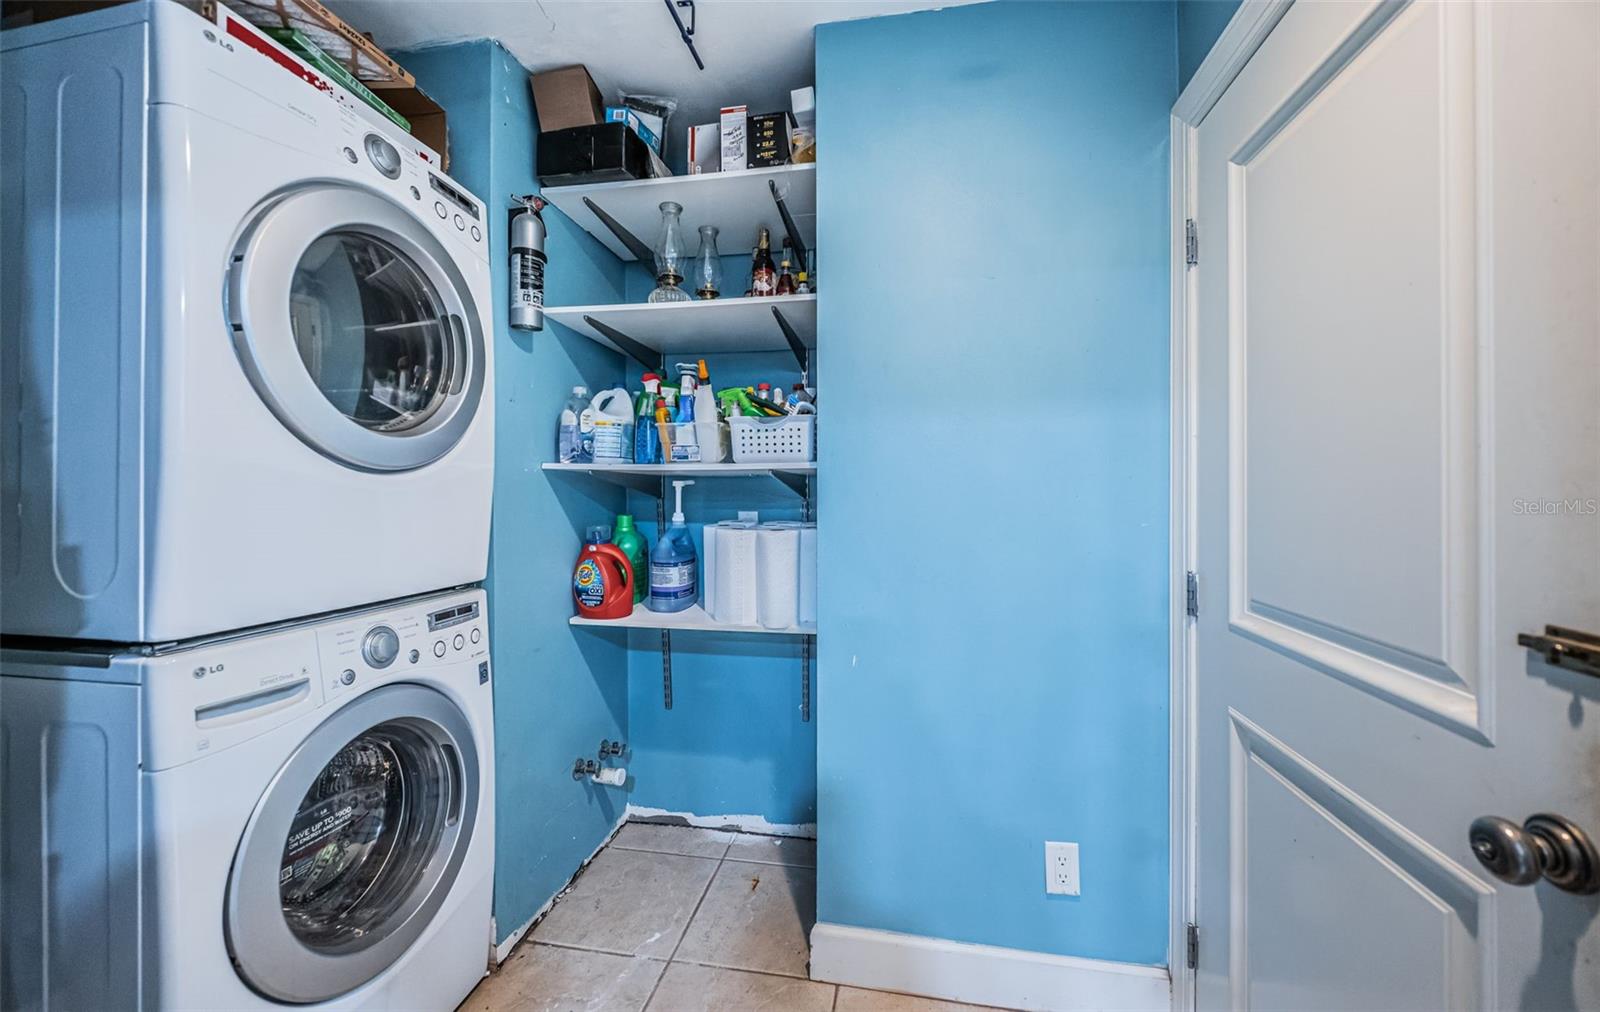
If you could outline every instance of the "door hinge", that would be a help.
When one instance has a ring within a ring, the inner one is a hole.
[[[1194,219],[1190,218],[1185,220],[1185,263],[1190,267],[1198,264],[1198,247],[1197,228]]]
[[[1198,926],[1193,923],[1188,923],[1186,933],[1187,944],[1186,963],[1188,969],[1193,970],[1198,968],[1199,948],[1199,937]]]
[[[1198,578],[1196,573],[1189,570],[1186,574],[1186,614],[1191,617],[1198,618]]]

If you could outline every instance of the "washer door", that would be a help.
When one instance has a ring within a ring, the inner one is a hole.
[[[373,979],[403,955],[429,924],[454,883],[469,844],[480,800],[477,752],[467,719],[444,694],[417,684],[397,684],[373,690],[337,712],[308,736],[268,785],[241,838],[230,873],[224,915],[228,949],[239,976],[261,995],[283,1002],[312,1003],[337,997]]]
[[[235,246],[228,273],[228,313],[239,358],[257,391],[279,420],[312,448],[346,465],[376,472],[421,467],[447,453],[465,434],[480,403],[485,379],[485,340],[479,313],[465,279],[444,245],[412,214],[381,195],[348,185],[321,184],[294,190],[259,209]]]

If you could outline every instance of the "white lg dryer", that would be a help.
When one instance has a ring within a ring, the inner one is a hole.
[[[484,594],[476,590],[428,597],[246,635],[144,650],[0,651],[0,786],[7,803],[0,839],[0,886],[5,896],[5,930],[0,936],[0,1008],[129,1009],[452,1009],[477,985],[490,960],[494,844],[492,690]]]
[[[0,588],[4,633],[156,644],[477,582],[486,574],[493,455],[491,306],[484,205],[441,172],[438,156],[218,4],[214,21],[169,0],[146,1],[2,33],[6,114],[0,118],[0,223],[9,276],[0,291],[0,374],[10,378],[0,422]]]

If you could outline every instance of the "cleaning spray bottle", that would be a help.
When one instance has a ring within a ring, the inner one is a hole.
[[[720,420],[716,395],[713,391],[706,362],[702,358],[698,362],[698,380],[694,395],[694,423],[701,461],[707,463],[718,463],[726,461],[729,454],[727,428]]]
[[[572,588],[577,611],[581,617],[599,619],[618,619],[631,615],[634,605],[634,574],[628,558],[618,546],[607,543],[610,536],[609,527],[595,526],[587,529],[586,541],[574,569]]]
[[[694,605],[697,599],[697,555],[693,539],[687,527],[682,507],[682,488],[695,482],[685,480],[674,480],[675,496],[675,510],[668,528],[659,536],[658,542],[651,554],[649,608],[658,612],[682,611]]]
[[[697,462],[702,459],[694,424],[696,407],[695,396],[697,385],[697,365],[693,363],[679,363],[679,400],[672,419],[674,424],[672,462]]]
[[[640,464],[658,464],[664,462],[661,454],[659,432],[655,426],[655,407],[660,385],[659,376],[653,372],[643,374],[643,389],[637,399],[636,408],[634,462]]]

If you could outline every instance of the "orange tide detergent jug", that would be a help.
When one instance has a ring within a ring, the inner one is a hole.
[[[586,543],[580,554],[573,575],[573,594],[579,616],[596,619],[616,619],[629,616],[633,610],[635,575],[626,554],[615,545],[609,544],[610,532],[607,527],[590,527],[586,535]]]

